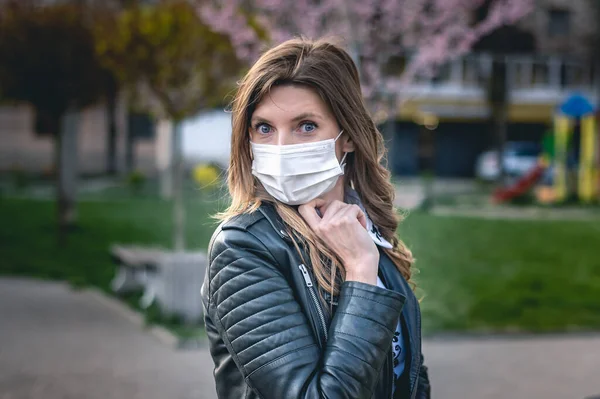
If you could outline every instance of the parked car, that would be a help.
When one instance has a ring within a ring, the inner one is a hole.
[[[502,158],[503,165],[507,176],[513,178],[518,178],[526,174],[535,167],[542,152],[542,148],[540,144],[532,142],[507,142],[505,148]],[[486,181],[494,181],[499,177],[500,171],[498,163],[498,158],[496,149],[482,153],[477,159],[475,173],[477,178]]]

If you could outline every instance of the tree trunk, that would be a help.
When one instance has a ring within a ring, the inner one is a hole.
[[[173,169],[172,167],[174,184],[173,191],[174,196],[173,207],[174,226],[173,235],[174,250],[179,252],[184,250],[185,246],[184,201],[184,189],[183,185],[184,175],[184,170],[182,148],[182,124],[180,121],[173,124]]]
[[[435,200],[434,186],[435,178],[435,131],[426,127],[423,122],[420,126],[420,134],[423,145],[423,171],[422,175],[423,189],[423,201],[421,205],[421,210],[428,211],[433,208]]]
[[[507,117],[508,111],[506,103],[494,103],[492,106],[492,114],[494,137],[495,146],[497,153],[498,170],[499,172],[497,183],[502,186],[506,183],[506,172],[503,158],[507,136]]]
[[[494,59],[487,93],[489,108],[490,106],[493,138],[497,155],[498,169],[499,173],[497,183],[502,186],[506,183],[505,179],[506,175],[503,159],[505,145],[507,134],[508,105],[509,99],[507,76],[507,65],[503,56],[499,59]]]
[[[107,114],[107,137],[106,160],[106,173],[109,175],[116,175],[117,171],[117,126],[116,122],[117,102],[117,96],[118,94],[116,90],[112,90],[108,93],[106,106]]]
[[[130,174],[134,171],[136,167],[135,152],[135,130],[133,127],[134,124],[131,119],[134,116],[130,112],[127,116],[127,129],[125,143],[125,169],[126,173]]]
[[[388,118],[385,125],[384,129],[385,133],[384,137],[387,151],[387,166],[393,177],[394,155],[394,139],[396,132],[396,119],[395,121],[397,103],[395,95],[388,95],[388,105],[389,109]]]
[[[173,199],[174,193],[174,183],[173,179],[175,175],[173,171],[174,167],[174,151],[175,138],[174,140],[175,127],[171,121],[167,120],[161,120],[157,122],[156,133],[156,165],[159,172],[159,181],[160,195],[162,199],[167,200]]]
[[[56,135],[55,150],[57,187],[56,185],[58,220],[58,242],[61,247],[67,245],[67,238],[68,230],[75,225],[77,220],[76,205],[77,184],[78,176],[78,153],[77,130],[80,116],[78,111],[69,111],[61,116],[60,127]]]

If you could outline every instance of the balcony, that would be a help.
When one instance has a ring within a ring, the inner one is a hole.
[[[593,69],[590,63],[571,58],[556,56],[515,56],[502,56],[507,66],[508,86],[511,104],[526,104],[555,105],[574,92],[578,92],[588,97],[592,102],[596,102],[596,89],[600,84],[600,71]],[[476,105],[486,101],[486,84],[492,69],[492,55],[469,55],[450,62],[441,69],[435,78],[418,76],[411,84],[403,89],[403,100],[415,100],[421,103],[431,99],[437,102],[465,102]]]

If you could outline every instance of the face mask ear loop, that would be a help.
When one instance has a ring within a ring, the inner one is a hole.
[[[346,152],[345,152],[340,162],[340,166],[343,172],[345,168],[345,164],[344,162],[346,157],[348,153]],[[343,128],[335,139],[334,141],[335,143],[344,132]]]
[[[343,172],[345,168],[345,161],[346,157],[348,154],[348,152],[345,152],[340,162],[340,166],[342,170]]]

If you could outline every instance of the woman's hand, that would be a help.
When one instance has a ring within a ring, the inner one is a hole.
[[[320,198],[298,207],[300,214],[311,228],[342,261],[346,274],[346,281],[356,281],[376,285],[379,257],[379,253],[375,244],[366,230],[366,217],[359,206],[347,204],[336,200],[324,207],[325,203]],[[317,213],[317,209],[323,210],[322,217]]]

